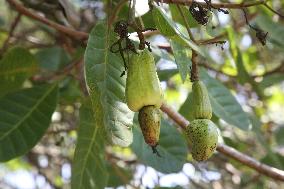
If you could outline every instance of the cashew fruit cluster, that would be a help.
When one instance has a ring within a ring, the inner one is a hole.
[[[159,108],[161,107],[163,99],[163,95],[158,76],[156,70],[155,65],[154,58],[147,48],[143,50],[139,50],[137,54],[133,54],[130,59],[128,67],[126,83],[126,101],[129,109],[135,112],[139,112],[138,117],[139,122],[144,138],[145,142],[153,148],[157,146],[159,138],[160,130],[160,112]]]
[[[212,116],[212,109],[208,93],[206,87],[202,81],[194,81],[192,88],[192,95],[193,99],[192,104],[192,115],[194,119],[186,129],[186,132],[192,144],[192,157],[197,161],[204,161],[210,158],[215,151],[217,146],[218,140],[218,130],[216,125],[210,120]]]

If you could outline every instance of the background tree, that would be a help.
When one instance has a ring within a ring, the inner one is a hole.
[[[148,1],[151,9],[139,14],[148,4],[141,5],[142,1],[113,0],[107,1],[84,0],[70,1],[66,0],[52,1],[5,0],[0,2],[0,151],[1,168],[0,188],[64,188],[83,189],[112,187],[139,188],[282,188],[284,179],[283,136],[284,74],[283,1],[279,0],[269,1],[259,0],[243,1],[204,1],[178,0]],[[145,143],[137,122],[137,116],[126,107],[124,95],[125,81],[124,66],[134,47],[138,50],[138,43],[150,46],[155,57],[159,77],[165,94],[165,101],[161,108],[164,113],[162,117],[160,141],[157,149],[163,157],[157,157]],[[192,119],[191,108],[192,95],[190,78],[199,77],[207,87],[213,111],[213,121],[217,124],[221,135],[217,151],[208,161],[199,163],[193,160],[191,154],[191,146],[183,131]],[[124,35],[113,28],[118,21],[123,21],[129,25]],[[128,48],[116,53],[111,52],[110,47],[118,41],[124,46],[128,44]]]

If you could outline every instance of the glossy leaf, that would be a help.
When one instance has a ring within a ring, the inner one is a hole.
[[[245,113],[240,105],[228,89],[221,83],[207,74],[206,71],[202,70],[201,73],[201,77],[207,88],[209,93],[210,100],[212,107],[212,109],[215,115],[230,124],[236,126],[241,129],[246,130],[250,129],[251,126],[250,121],[246,113]]]
[[[272,22],[274,21],[266,15],[262,14],[256,18],[256,22],[259,27],[260,28],[266,32],[268,32],[268,40],[277,46],[283,49],[284,47],[284,40],[283,36],[284,30],[284,26],[279,23]]]
[[[244,57],[244,53],[242,52],[241,51],[237,45],[236,41],[237,39],[235,35],[235,32],[232,27],[228,27],[227,30],[228,35],[230,43],[230,48],[231,54],[232,54],[236,64],[238,75],[238,77],[237,77],[240,84],[250,83],[253,88],[257,94],[261,97],[263,97],[263,93],[253,78],[251,78],[245,66]]]
[[[63,48],[54,46],[56,47],[42,49],[38,51],[35,55],[40,64],[40,67],[47,70],[52,71],[56,71],[62,67],[70,62],[70,58],[66,51]]]
[[[51,116],[55,109],[57,102],[57,89],[56,85],[45,85],[28,89],[24,89],[13,93],[10,93],[0,98],[0,161],[7,161],[14,158],[24,154],[27,152],[38,142],[45,132],[49,125],[51,120]]]
[[[78,81],[71,77],[67,77],[59,83],[60,88],[59,93],[60,94],[59,97],[60,102],[64,103],[66,104],[75,102],[82,98],[83,96],[82,92],[79,85],[80,85]]]
[[[107,167],[107,170],[109,174],[109,177],[107,185],[109,187],[118,187],[130,182],[133,177],[133,171],[132,173],[128,166],[123,168],[117,165],[113,165],[109,163]]]
[[[284,74],[278,73],[276,73],[271,75],[265,76],[264,76],[262,81],[259,83],[259,87],[263,89],[279,83],[284,81]]]
[[[161,130],[159,144],[157,148],[162,157],[158,157],[157,155],[153,153],[151,147],[146,144],[142,135],[140,128],[136,127],[135,126],[133,130],[134,134],[134,139],[133,143],[131,147],[137,156],[139,160],[147,165],[152,167],[158,171],[165,173],[169,173],[178,172],[182,169],[184,163],[185,163],[187,155],[187,146],[186,141],[183,137],[177,130],[174,125],[172,125],[165,120],[161,120]]]
[[[284,133],[284,129],[283,125],[279,127],[275,132],[275,137],[276,141],[279,146],[284,145],[284,137],[283,139]]]
[[[24,81],[29,77],[36,73],[38,66],[36,60],[32,54],[27,50],[19,47],[15,47],[17,48],[13,48],[6,53],[3,57],[0,62],[0,95],[3,95],[9,92],[17,89],[21,87]]]
[[[261,159],[261,162],[266,164],[283,170],[284,168],[284,157],[281,155],[277,153],[270,151],[266,156]]]
[[[159,79],[161,80],[159,81],[166,81],[170,78],[177,74],[178,72],[179,74],[179,70],[177,69],[166,69],[164,70],[159,70],[157,71]]]
[[[235,32],[233,28],[232,27],[228,27],[227,30],[228,36],[230,43],[230,51],[233,57],[234,58],[238,73],[238,79],[241,84],[243,84],[250,80],[249,75],[244,65],[243,57],[241,52],[237,45],[237,41],[236,43],[237,38],[235,34]]]
[[[190,73],[191,60],[190,57],[191,51],[187,48],[178,43],[173,40],[170,40],[170,42],[173,52],[173,54],[175,58],[175,63],[176,63],[179,70],[180,75],[183,82],[185,81],[188,74],[189,73]]]
[[[194,111],[191,106],[192,104],[192,92],[189,92],[189,93],[186,99],[182,105],[179,110],[179,113],[184,116],[187,120],[192,121],[194,120],[193,111]]]
[[[71,185],[72,189],[78,189],[76,188],[84,189],[97,188],[102,189],[106,187],[107,183],[108,175],[104,153],[105,142],[104,131],[105,133],[104,127],[95,120],[94,113],[95,112],[92,108],[90,101],[86,101],[80,109],[80,121],[78,135],[77,143],[72,166],[72,172]]]
[[[84,60],[85,62],[85,77],[94,110],[96,125],[103,125],[107,130],[108,135],[112,143],[125,147],[131,144],[133,139],[132,130],[132,122],[134,114],[127,106],[125,103],[125,90],[126,76],[120,77],[121,74],[124,69],[122,60],[120,56],[110,52],[109,47],[115,41],[113,38],[114,34],[111,32],[106,23],[98,23],[94,28],[90,34]]]
[[[252,131],[254,131],[254,133],[258,141],[261,145],[266,151],[267,152],[266,156],[262,158],[262,160],[264,163],[268,163],[270,165],[275,166],[281,169],[283,169],[283,157],[281,158],[279,154],[275,153],[273,149],[271,149],[271,147],[263,136],[263,132],[261,129],[262,124],[259,119],[255,115],[251,115],[250,118],[252,125]]]
[[[158,27],[162,28],[161,31],[165,36],[167,36],[171,39],[185,46],[187,46],[193,49],[200,54],[200,55],[205,56],[204,52],[195,44],[190,39],[187,33],[180,31],[185,29],[179,29],[183,27],[184,26],[180,25],[179,28],[168,16],[162,9],[161,7],[157,6],[155,6],[155,10],[156,8],[162,16],[159,16],[159,23],[157,27],[160,28]],[[165,31],[164,34],[162,31]],[[175,35],[172,33],[175,32]]]
[[[152,11],[152,15],[153,19],[155,22],[157,28],[161,33],[162,34],[166,36],[172,36],[176,35],[175,29],[172,27],[171,26],[169,22],[170,22],[170,20],[166,15],[166,14],[162,9],[158,7],[154,7]]]
[[[184,22],[182,15],[181,15],[179,10],[176,4],[170,4],[169,7],[171,12],[172,18],[174,21],[180,23],[180,24],[185,25]],[[189,11],[188,7],[180,5],[181,10],[183,14],[187,20],[188,23],[190,27],[197,27],[198,25],[198,24],[194,18],[192,16]]]

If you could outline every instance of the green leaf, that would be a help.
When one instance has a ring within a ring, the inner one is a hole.
[[[74,79],[74,78],[70,76],[71,77],[67,77],[59,83],[59,97],[60,103],[64,103],[66,104],[70,103],[74,103],[74,102],[79,100],[83,97],[82,90],[81,92],[79,81]]]
[[[191,62],[190,55],[191,51],[187,48],[178,43],[173,40],[170,40],[170,42],[173,52],[175,59],[175,63],[176,63],[179,70],[180,75],[183,82],[185,81],[187,76],[190,71]]]
[[[279,73],[275,73],[275,74],[264,76],[263,80],[258,84],[260,88],[262,88],[263,89],[279,83],[284,81],[284,74]]]
[[[179,113],[184,116],[187,120],[192,121],[194,120],[193,111],[191,107],[192,103],[192,92],[189,92],[189,93],[186,100],[185,101],[182,105],[179,110]]]
[[[187,46],[194,50],[198,53],[203,56],[205,56],[205,54],[201,48],[200,48],[191,40],[190,39],[187,33],[188,32],[183,32],[181,31],[186,31],[182,25],[179,25],[179,27],[166,15],[160,6],[158,6],[154,5],[155,8],[153,9],[159,14],[155,15],[154,14],[154,19],[158,19],[158,21],[155,21],[155,22],[161,33],[173,40],[185,46]]]
[[[261,130],[261,126],[262,124],[256,115],[252,114],[250,117],[252,125],[252,130],[254,133],[260,145],[266,150],[267,154],[262,160],[263,162],[273,166],[275,166],[281,169],[283,169],[284,164],[283,161],[283,157],[279,156],[280,155],[274,152],[274,151],[269,144],[265,139],[263,136],[263,132]]]
[[[0,27],[3,27],[5,25],[5,21],[2,15],[0,17]]]
[[[55,47],[43,49],[39,50],[35,55],[40,64],[40,67],[49,71],[56,71],[63,67],[65,65],[69,63],[71,59],[70,58],[70,57],[64,49],[60,47],[56,47],[55,45]]]
[[[107,167],[107,170],[109,174],[109,178],[108,180],[107,187],[118,187],[126,184],[130,182],[133,177],[133,172],[127,167],[122,168],[117,165],[112,165],[110,162]]]
[[[156,6],[155,6],[152,11],[152,17],[155,22],[156,26],[161,33],[162,34],[166,36],[172,36],[176,35],[175,29],[170,25],[170,19],[167,17],[165,12],[160,7]]]
[[[84,103],[80,109],[80,122],[78,134],[78,138],[76,146],[72,168],[71,189],[86,189],[95,188],[102,189],[106,187],[107,183],[108,176],[105,158],[104,155],[105,140],[104,128],[95,119],[94,112],[95,114],[95,109],[92,109],[91,105],[90,100]]]
[[[206,71],[202,69],[200,73],[201,73],[201,78],[202,80],[205,84],[208,90],[209,94],[210,100],[214,114],[228,123],[237,127],[243,130],[247,130],[250,129],[251,125],[249,118],[240,105],[228,89],[221,83],[215,79],[209,76]]]
[[[158,171],[165,173],[169,173],[178,172],[182,169],[183,166],[186,161],[187,153],[187,146],[186,141],[182,135],[178,132],[176,128],[167,121],[162,119],[161,124],[161,130],[159,144],[157,148],[162,157],[158,157],[157,155],[153,153],[151,147],[147,145],[144,141],[144,139],[140,129],[138,127],[134,127],[133,132],[134,130],[134,141],[131,147],[141,162],[145,163],[147,165],[152,167]]]
[[[184,25],[184,22],[183,17],[182,17],[176,4],[170,4],[169,6],[171,13],[173,21],[177,22],[183,25]],[[188,22],[190,27],[197,27],[198,25],[197,21],[193,18],[189,11],[189,9],[185,6],[180,5],[181,10],[185,16],[185,18],[186,18]]]
[[[244,84],[249,81],[254,81],[249,75],[244,65],[242,54],[238,48],[237,49],[237,55],[236,60],[237,64],[238,76],[238,81],[241,83],[239,84]]]
[[[175,75],[179,72],[178,69],[165,69],[163,70],[159,70],[157,71],[159,79],[161,80],[159,81],[166,81],[170,78]]]
[[[51,116],[55,109],[57,102],[57,89],[56,85],[45,85],[28,89],[24,89],[13,93],[10,93],[0,98],[0,161],[6,161],[12,159],[16,157],[24,154],[34,146],[38,142],[45,132],[49,125],[51,120]]]
[[[237,67],[238,75],[238,80],[242,85],[250,80],[251,80],[247,71],[244,65],[243,57],[241,52],[236,43],[237,37],[235,36],[235,32],[233,28],[231,27],[227,27],[228,39],[229,37],[230,45],[230,51],[235,61]]]
[[[140,17],[142,18],[145,28],[155,28],[155,26],[156,26],[152,15],[152,11],[148,11],[148,12]],[[139,23],[140,21],[139,19],[141,18],[137,17],[136,19],[136,23]],[[128,12],[128,8],[127,7],[126,12]]]
[[[109,137],[112,143],[125,147],[131,144],[133,139],[132,130],[134,112],[130,111],[125,102],[125,92],[126,76],[120,77],[121,74],[124,69],[121,57],[115,54],[110,52],[109,48],[115,40],[113,39],[114,33],[110,31],[110,28],[106,28],[107,24],[103,22],[96,25],[90,34],[85,54],[85,76],[88,88],[95,113],[95,120],[97,125],[103,125],[107,129]]]
[[[25,80],[34,74],[35,74],[38,69],[38,66],[36,61],[34,57],[28,50],[18,47],[17,47],[10,50],[5,54],[0,62],[0,95],[3,95],[7,93],[20,88]]]
[[[240,84],[250,83],[256,93],[261,97],[265,96],[264,95],[262,91],[259,87],[258,85],[253,78],[251,78],[245,66],[244,61],[244,53],[240,51],[239,47],[238,47],[236,42],[237,38],[236,38],[234,29],[231,27],[227,27],[227,31],[230,43],[230,48],[231,54],[232,54],[236,64],[238,75],[238,80]]]
[[[268,40],[277,46],[283,49],[284,47],[284,38],[282,37],[284,32],[284,26],[279,22],[280,23],[275,23],[269,16],[262,14],[257,16],[256,21],[257,25],[265,32],[268,32]]]
[[[284,129],[283,125],[279,127],[275,132],[275,137],[276,141],[279,146],[284,145],[284,136],[283,138],[284,134]]]
[[[261,162],[266,164],[283,170],[284,168],[284,157],[281,155],[277,153],[275,153],[271,151],[265,156],[265,157],[261,159]]]

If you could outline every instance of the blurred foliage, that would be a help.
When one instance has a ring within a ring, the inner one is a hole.
[[[248,167],[217,152],[207,162],[197,163],[191,157],[191,147],[183,133],[175,124],[164,115],[162,120],[160,142],[157,148],[163,157],[157,157],[144,141],[134,113],[128,110],[124,99],[125,76],[120,77],[123,67],[121,56],[110,52],[109,47],[118,37],[106,23],[107,16],[119,11],[112,22],[128,19],[128,1],[71,0],[46,1],[41,4],[31,1],[20,0],[32,13],[40,13],[53,22],[90,34],[89,41],[79,41],[44,24],[22,15],[18,23],[14,23],[18,13],[5,1],[0,1],[0,160],[4,163],[0,164],[0,188],[42,188],[85,189],[109,187],[114,188],[215,188],[245,188],[249,189],[269,188],[276,189],[284,187],[283,183],[261,175]],[[194,19],[187,6],[162,3],[154,6],[154,10],[145,9],[142,15],[137,15],[135,20],[140,26],[156,28],[160,31],[146,32],[146,40],[150,42],[156,62],[158,75],[165,93],[165,102],[171,105],[190,121],[191,119],[191,85],[189,73],[191,69],[191,49],[197,50],[201,78],[207,86],[214,114],[212,120],[218,125],[221,134],[220,141],[264,163],[280,169],[284,169],[284,56],[284,23],[283,19],[263,6],[251,7],[246,9],[250,25],[269,33],[264,47],[256,36],[256,30],[246,24],[242,9],[231,9],[227,15],[213,8],[206,26],[199,25]],[[179,7],[190,27],[192,34],[199,43],[219,36],[219,40],[226,40],[225,44],[196,45],[188,35],[183,17],[179,11]],[[283,14],[284,1],[276,0],[267,2],[275,10]],[[142,5],[138,2],[137,13],[147,7],[147,3]],[[136,34],[130,37],[137,43]],[[89,91],[91,99],[87,98]],[[14,31],[10,30],[15,25]]]

